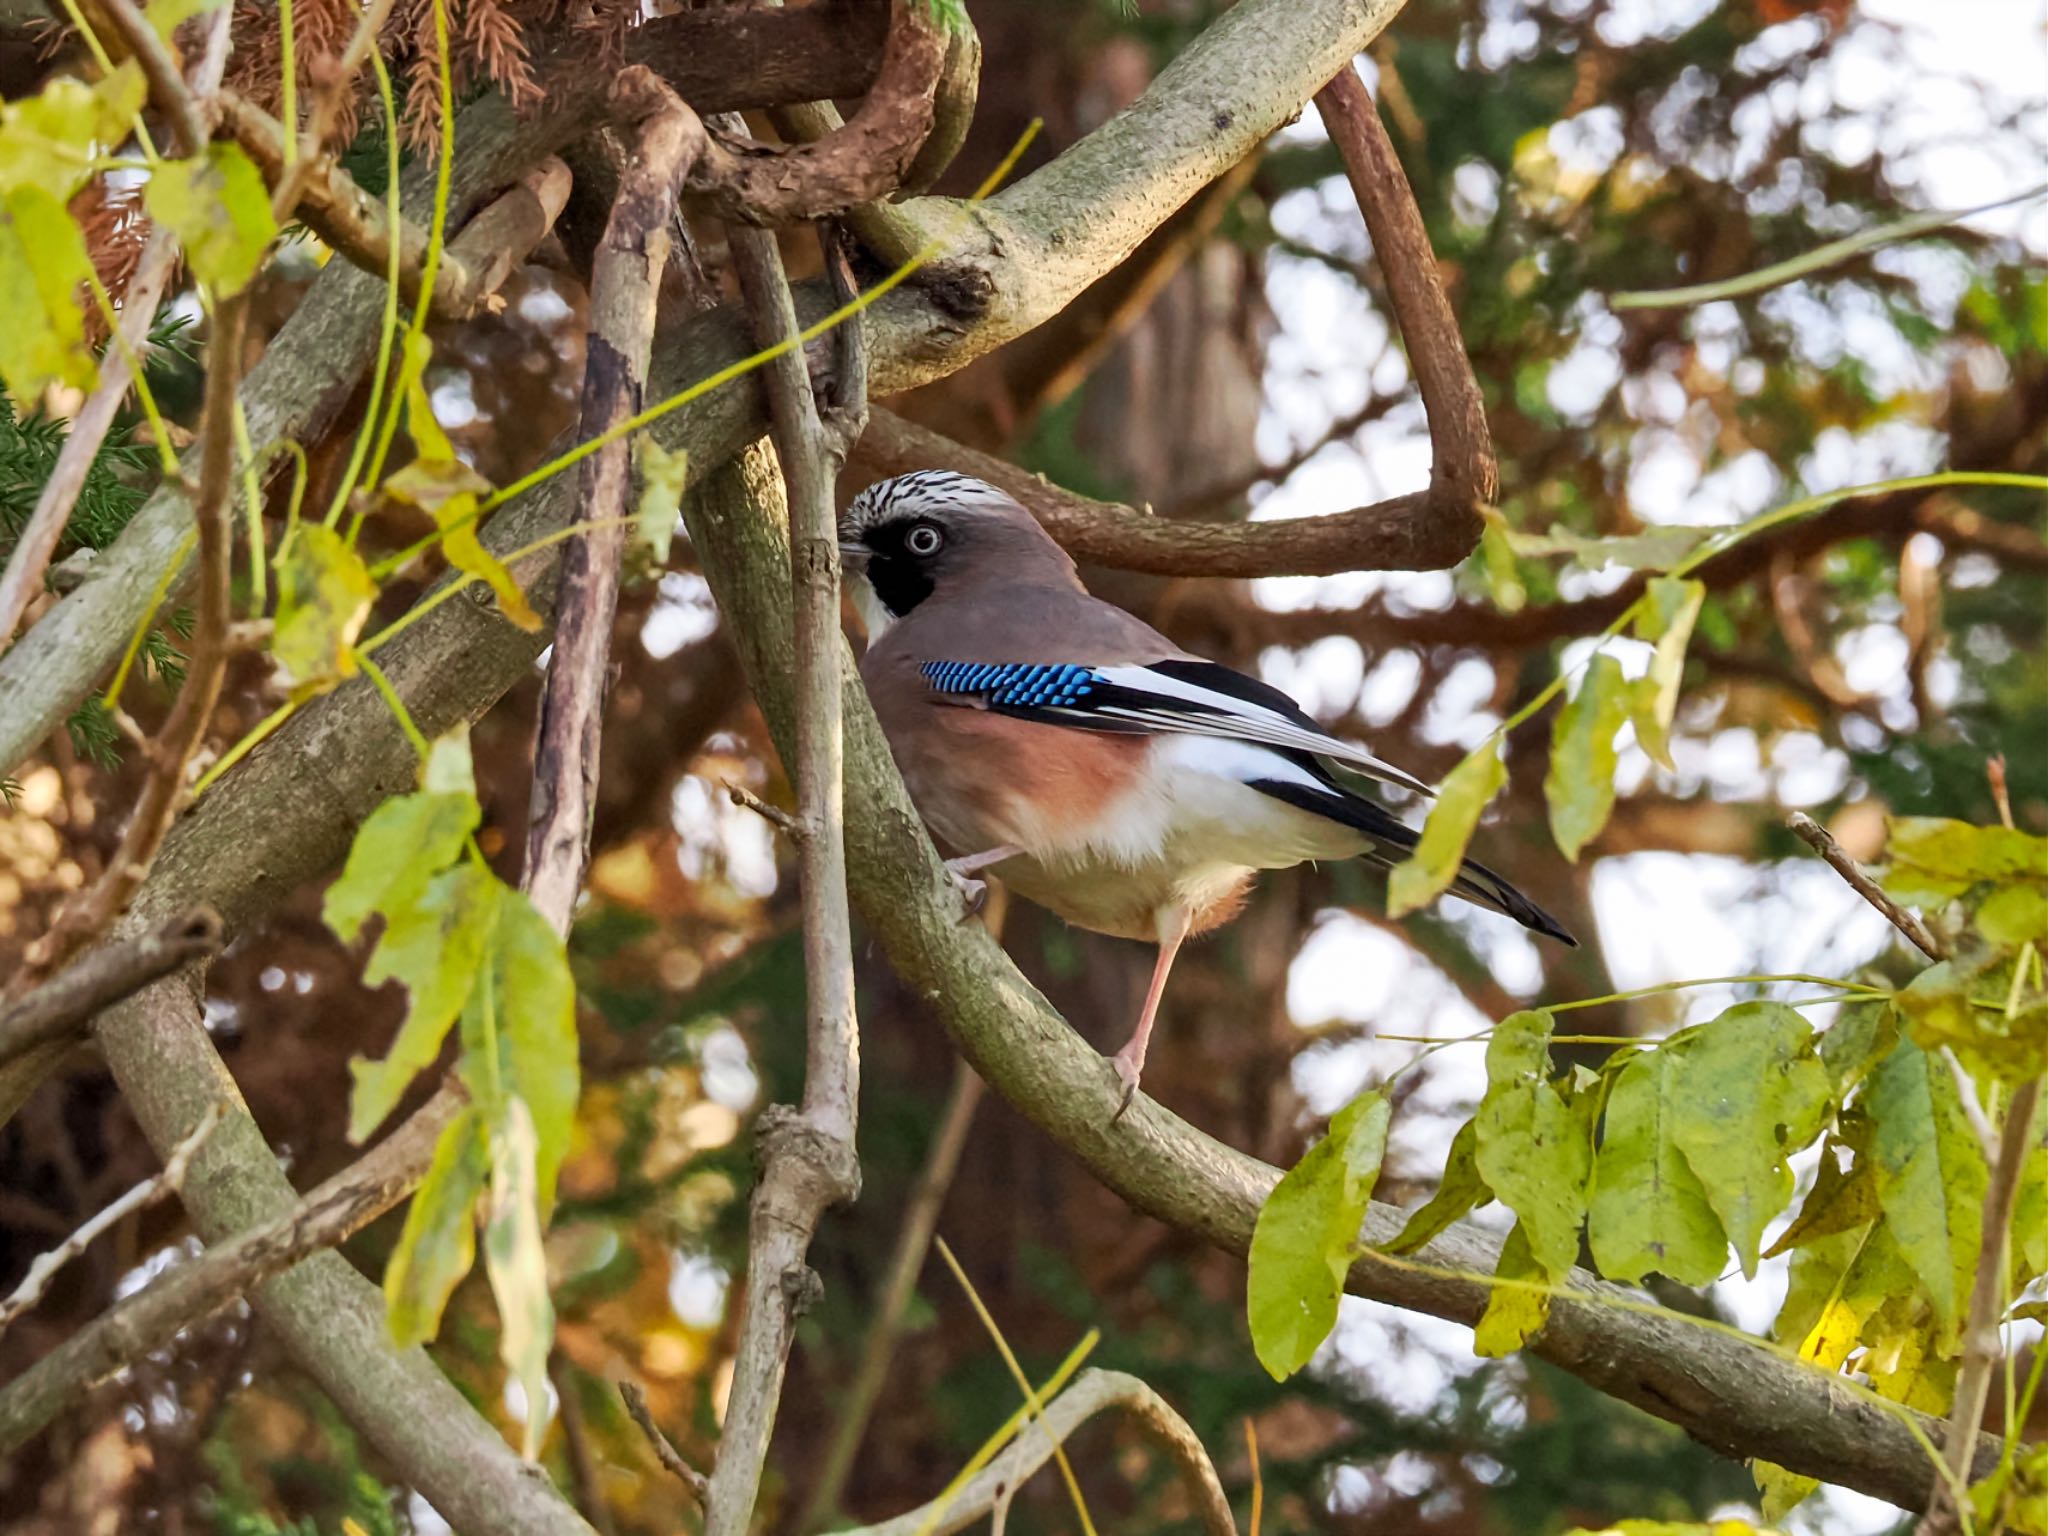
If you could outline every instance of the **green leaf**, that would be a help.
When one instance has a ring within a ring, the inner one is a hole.
[[[1570,555],[1582,569],[1595,573],[1611,565],[1629,569],[1666,570],[1685,559],[1709,537],[1726,530],[1716,527],[1680,525],[1656,525],[1632,534],[1592,538],[1560,525],[1537,535],[1508,530],[1507,542],[1514,553],[1527,557]]]
[[[538,1150],[534,1121],[524,1101],[515,1095],[507,1100],[502,1118],[492,1129],[490,1152],[491,1169],[484,1239],[485,1268],[500,1312],[499,1354],[508,1371],[521,1385],[526,1400],[522,1455],[530,1462],[536,1459],[548,1419],[547,1362],[554,1335],[555,1316],[550,1297],[536,1169]]]
[[[362,1142],[389,1114],[413,1079],[435,1061],[449,1029],[469,1001],[497,922],[503,885],[487,870],[466,860],[434,878],[414,901],[388,912],[385,930],[365,970],[364,983],[373,987],[393,978],[402,982],[409,993],[409,1009],[387,1056],[378,1062],[359,1057],[350,1062],[353,1079],[349,1139]]]
[[[1606,824],[1615,800],[1618,755],[1614,740],[1630,711],[1631,690],[1618,661],[1603,652],[1594,656],[1578,691],[1559,714],[1554,727],[1551,760],[1544,787],[1554,839],[1569,860],[1576,862],[1582,849]]]
[[[1456,1133],[1449,1150],[1445,1169],[1435,1194],[1412,1214],[1396,1238],[1383,1245],[1384,1251],[1398,1256],[1416,1251],[1469,1212],[1492,1199],[1492,1193],[1479,1173],[1476,1161],[1477,1131],[1474,1122],[1467,1120]]]
[[[1276,1380],[1284,1380],[1307,1364],[1335,1325],[1344,1280],[1359,1242],[1359,1230],[1382,1160],[1392,1107],[1383,1091],[1362,1095],[1334,1117],[1328,1131],[1277,1184],[1259,1212],[1249,1255],[1247,1314],[1254,1346],[1261,1363]]]
[[[537,1133],[536,1184],[541,1214],[552,1211],[557,1173],[569,1147],[580,1090],[580,1077],[574,985],[562,940],[522,892],[502,887],[488,957],[489,992],[497,1050],[497,1077],[502,1093],[524,1101]],[[479,987],[464,1022],[466,1048],[474,1050],[482,1038],[480,1009],[486,989]],[[465,1076],[475,1089],[477,1073],[466,1063]]]
[[[1585,1192],[1591,1169],[1590,1149],[1571,1109],[1547,1078],[1551,1015],[1526,1011],[1512,1015],[1495,1027],[1487,1052],[1488,1089],[1475,1116],[1477,1169],[1489,1188],[1517,1215],[1528,1248],[1543,1273],[1555,1280],[1569,1272],[1577,1259],[1579,1229],[1585,1214]]]
[[[138,64],[124,61],[94,86],[64,75],[48,81],[37,95],[12,103],[0,103],[0,194],[35,187],[62,204],[90,179],[93,159],[128,136],[146,98],[148,87]]]
[[[431,1339],[436,1334],[448,1297],[473,1264],[475,1249],[475,1207],[489,1173],[489,1157],[482,1123],[475,1109],[464,1109],[441,1134],[426,1178],[414,1196],[398,1243],[387,1264],[384,1279],[388,1326],[394,1342],[402,1348]]]
[[[1876,1224],[1826,1237],[1816,1237],[1792,1250],[1787,1295],[1773,1324],[1771,1337],[1796,1349],[1801,1357],[1834,1371],[1856,1346],[1864,1321],[1887,1299],[1888,1292],[1871,1290],[1867,1282],[1873,1274],[1888,1274],[1901,1287],[1910,1287],[1910,1276],[1881,1226]]]
[[[387,496],[429,512],[443,532],[441,551],[452,566],[489,584],[507,618],[527,632],[538,632],[542,622],[505,566],[483,546],[478,535],[478,499],[494,489],[489,481],[456,455],[451,442],[434,415],[423,375],[431,354],[431,343],[424,334],[408,336],[400,376],[407,402],[407,428],[417,451],[413,462],[387,478],[382,489]]]
[[[1676,768],[1669,749],[1669,731],[1676,712],[1688,642],[1707,593],[1703,581],[1661,577],[1650,580],[1634,626],[1637,637],[1655,646],[1648,673],[1632,688],[1632,713],[1639,743],[1656,762],[1668,769]]]
[[[278,600],[272,651],[293,682],[306,687],[350,677],[358,671],[353,648],[378,591],[360,555],[335,531],[319,524],[303,523],[296,527],[277,556]]]
[[[1760,1494],[1761,1511],[1766,1522],[1774,1525],[1780,1523],[1795,1508],[1820,1487],[1818,1479],[1794,1472],[1766,1460],[1752,1459],[1749,1465]]]
[[[2040,947],[2048,947],[2048,887],[2034,882],[2005,886],[1991,893],[1979,906],[1976,916],[1978,929],[1987,940],[2004,948],[2015,949],[2031,941]]]
[[[2036,1146],[2028,1154],[2024,1164],[2010,1229],[2012,1248],[2028,1274],[2038,1275],[2048,1271],[2048,1146]]]
[[[1511,533],[1498,513],[1486,517],[1480,544],[1480,568],[1485,576],[1488,592],[1495,606],[1505,613],[1519,612],[1527,603],[1527,589],[1520,575]]]
[[[1400,917],[1427,904],[1447,889],[1455,877],[1481,813],[1505,781],[1506,770],[1496,741],[1491,737],[1453,769],[1439,788],[1438,798],[1428,817],[1414,853],[1391,871],[1387,907],[1391,917]]]
[[[1492,1288],[1485,1310],[1475,1328],[1474,1353],[1483,1358],[1500,1358],[1519,1350],[1546,1320],[1550,1302],[1548,1293],[1519,1284]],[[1496,1279],[1516,1282],[1542,1281],[1545,1277],[1543,1267],[1533,1255],[1524,1224],[1518,1221],[1503,1245],[1495,1272]]]
[[[1813,1032],[1796,1011],[1778,1003],[1744,1003],[1661,1048],[1678,1053],[1670,1095],[1672,1133],[1741,1261],[1745,1276],[1754,1277],[1763,1229],[1790,1201],[1796,1181],[1785,1158],[1817,1136],[1832,1103],[1832,1086],[1816,1054]]]
[[[82,235],[59,199],[41,188],[30,186],[11,190],[0,203],[0,292],[9,296],[9,314],[0,331],[0,379],[20,402],[33,402],[52,384],[91,389],[98,372],[85,340],[83,303],[92,269]]]
[[[464,725],[451,730],[432,743],[421,776],[422,789],[427,793],[460,795],[474,801],[476,794],[473,756],[468,728]]]
[[[1881,880],[1887,890],[1901,900],[1946,900],[1981,882],[2025,880],[2048,881],[2048,840],[2000,826],[1981,827],[1959,821],[1935,818],[1905,817],[1890,821],[1887,853],[1889,862]]]
[[[237,292],[253,278],[278,230],[267,189],[258,168],[238,143],[210,143],[203,154],[189,159],[164,161],[153,173],[143,192],[149,217],[178,236],[192,271],[219,296]]]
[[[1823,1147],[1818,1175],[1797,1216],[1761,1256],[1771,1258],[1821,1238],[1866,1227],[1881,1215],[1872,1168],[1867,1156],[1858,1155],[1845,1168],[1835,1156],[1833,1139]]]
[[[1910,1040],[1903,1040],[1869,1078],[1859,1102],[1872,1123],[1871,1149],[1878,1195],[1887,1228],[1919,1281],[1945,1331],[1958,1327],[1979,1258],[1982,1234],[1981,1209],[1988,1178],[1984,1156],[1963,1109],[1958,1083],[1946,1062]]]
[[[1633,1283],[1654,1270],[1688,1286],[1701,1286],[1718,1277],[1726,1258],[1728,1240],[1702,1188],[1672,1134],[1681,1110],[1677,1102],[1677,1056],[1661,1048],[1633,1057],[1616,1078],[1606,1106],[1605,1135],[1595,1163],[1588,1218],[1588,1237],[1596,1266],[1607,1277]]]
[[[1625,1519],[1599,1529],[1577,1528],[1568,1536],[1776,1536],[1773,1532],[1761,1530],[1746,1520],[1727,1518],[1704,1523],[1647,1519]]]
[[[680,513],[680,500],[687,481],[688,453],[682,450],[670,452],[649,437],[637,439],[636,454],[642,485],[633,526],[633,541],[656,569],[667,564]]]
[[[357,832],[343,873],[326,891],[323,920],[345,942],[353,941],[370,915],[402,909],[412,905],[433,877],[457,859],[482,817],[474,793],[433,792],[394,797],[377,808]]]
[[[1888,999],[1850,1003],[1843,1005],[1833,1023],[1820,1035],[1819,1054],[1833,1081],[1837,1100],[1845,1099],[1879,1059],[1888,1054],[1897,1037],[1897,1024]]]
[[[2048,1010],[2037,1003],[2016,1009],[2010,1016],[2001,1008],[1979,1008],[1977,998],[2002,996],[2010,986],[2012,966],[1998,963],[1998,957],[1981,951],[1970,961],[1950,960],[1926,968],[1895,996],[1896,1008],[1916,1043],[1931,1051],[1949,1045],[1973,1072],[2017,1082],[2038,1074],[2048,1056]]]

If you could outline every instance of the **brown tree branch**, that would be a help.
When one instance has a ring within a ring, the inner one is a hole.
[[[423,1176],[436,1138],[463,1101],[461,1094],[443,1092],[362,1157],[274,1217],[164,1272],[138,1293],[106,1311],[0,1389],[0,1455],[18,1449],[83,1393],[306,1257],[338,1245],[405,1197]],[[177,1146],[191,1144],[191,1132]]]
[[[800,1111],[764,1112],[758,1126],[762,1170],[750,1208],[748,1262],[730,1398],[705,1504],[706,1536],[742,1536],[751,1520],[779,1404],[796,1322],[820,1283],[804,1261],[825,1209],[857,1198],[861,1181],[855,1142],[859,1086],[859,1053],[844,837],[839,553],[834,492],[837,473],[867,416],[863,318],[856,314],[833,332],[837,360],[829,405],[815,398],[803,349],[791,345],[764,368],[772,438],[788,494],[792,532],[788,609],[793,622],[794,772],[803,835],[797,842],[803,911],[807,1034],[805,1083]],[[774,234],[735,225],[729,233],[735,269],[754,321],[755,340],[763,349],[794,342],[799,325]],[[844,255],[827,236],[826,265],[843,290],[852,286]]]
[[[1025,1426],[997,1458],[946,1501],[936,1500],[885,1522],[844,1530],[841,1536],[950,1536],[989,1516],[1055,1455],[1056,1450],[1095,1414],[1114,1408],[1130,1415],[1168,1453],[1178,1470],[1206,1536],[1237,1536],[1236,1524],[1212,1463],[1188,1423],[1145,1382],[1129,1374],[1090,1369],[1045,1407],[1043,1415]]]
[[[1786,825],[1821,856],[1853,890],[1880,913],[1929,959],[1937,962],[1947,958],[1946,948],[1917,915],[1900,906],[1878,885],[1876,881],[1837,841],[1828,831],[1803,812],[1794,811],[1787,818]]]
[[[709,1483],[705,1475],[686,1460],[655,1421],[643,1389],[636,1382],[619,1382],[620,1394],[629,1414],[640,1429],[663,1468],[680,1481],[689,1489],[701,1506],[706,1500]]]
[[[1457,523],[1468,549],[1477,542],[1480,530],[1479,507],[1491,504],[1498,492],[1498,469],[1479,389],[1415,200],[1369,93],[1352,65],[1346,64],[1316,96],[1316,104],[1340,156],[1369,233],[1427,413],[1434,454],[1429,501],[1430,515]]]
[[[191,963],[215,955],[225,942],[220,916],[204,906],[182,914],[150,932],[99,947],[20,1000],[0,1010],[0,1062],[8,1061],[35,1047],[83,1036],[96,1013],[147,985]]]
[[[631,493],[631,443],[621,436],[586,459],[579,471],[579,496],[592,526],[570,541],[562,556],[557,630],[538,715],[525,869],[527,887],[537,909],[565,936],[587,863],[597,784],[603,701]],[[632,146],[594,266],[579,433],[586,440],[602,436],[641,409],[659,295],[681,180],[705,142],[703,124],[653,73],[642,66],[629,66],[611,88],[615,111],[632,129]]]
[[[888,0],[889,32],[881,66],[859,110],[837,130],[812,143],[786,147],[764,146],[745,139],[730,143],[715,130],[688,177],[689,191],[704,208],[730,221],[760,226],[788,224],[835,214],[881,198],[899,186],[932,129],[935,94],[946,55],[946,39],[920,0]]]

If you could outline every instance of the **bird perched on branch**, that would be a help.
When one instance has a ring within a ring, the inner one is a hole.
[[[917,810],[953,856],[947,862],[972,904],[983,888],[975,875],[993,869],[1008,886],[1081,928],[1157,943],[1157,962],[1133,1035],[1111,1061],[1125,1088],[1119,1116],[1137,1088],[1164,986],[1181,943],[1234,917],[1257,870],[1360,855],[1392,867],[1416,846],[1417,833],[1339,779],[1338,770],[1428,796],[1428,786],[1356,745],[1329,736],[1282,691],[1181,650],[1139,619],[1088,594],[1068,556],[1017,501],[988,483],[949,471],[922,471],[875,483],[852,500],[841,521],[841,550],[869,636],[860,672]],[[1575,942],[1552,918],[1490,869],[1465,861],[1450,891],[1570,945]]]

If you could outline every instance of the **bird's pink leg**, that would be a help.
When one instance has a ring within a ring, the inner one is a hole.
[[[961,921],[966,921],[980,911],[986,897],[986,883],[975,877],[977,872],[1020,854],[1023,850],[1015,845],[1000,845],[977,854],[946,860],[945,865],[962,897],[965,908]]]
[[[1191,925],[1191,914],[1183,908],[1168,908],[1158,918],[1159,938],[1155,967],[1137,1025],[1129,1041],[1112,1059],[1112,1065],[1123,1085],[1123,1094],[1112,1123],[1121,1118],[1129,1106],[1138,1088],[1149,1042],[1166,981],[1179,948],[1187,936]]]

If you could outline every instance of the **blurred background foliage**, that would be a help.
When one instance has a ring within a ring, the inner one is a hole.
[[[1765,294],[1691,309],[1615,309],[1612,293],[1734,276],[1910,212],[1982,201],[2038,179],[2043,105],[1982,50],[2043,49],[2032,0],[1960,0],[1925,22],[1960,34],[1939,47],[1896,10],[1849,0],[1412,0],[1366,65],[1450,284],[1498,444],[1507,525],[1602,539],[1740,519],[1801,494],[1936,468],[2048,469],[2048,231],[2039,204],[1871,254]],[[1891,811],[1991,820],[1985,758],[2005,752],[2019,825],[2048,832],[2048,554],[2037,497],[1980,491],[1853,501],[1758,538],[1712,569],[1668,773],[1625,745],[1615,817],[1573,865],[1544,831],[1545,724],[1510,742],[1510,783],[1476,846],[1589,943],[1565,953],[1455,904],[1389,928],[1378,877],[1348,866],[1267,877],[1247,918],[1183,958],[1146,1088],[1208,1133],[1288,1164],[1330,1111],[1413,1056],[1379,1034],[1460,1034],[1522,1006],[1717,971],[1849,971],[1883,951],[1888,933],[1781,829],[1786,808],[1805,807],[1868,858]],[[1015,1403],[1014,1389],[957,1286],[926,1263],[864,1425],[847,1413],[906,1213],[945,1124],[972,1115],[937,1223],[1034,1377],[1100,1326],[1096,1363],[1144,1376],[1188,1417],[1246,1510],[1256,1427],[1268,1530],[1411,1536],[1534,1536],[1629,1515],[1700,1518],[1753,1501],[1747,1472],[1535,1361],[1475,1362],[1465,1330],[1353,1301],[1314,1369],[1283,1387],[1259,1370],[1244,1334],[1242,1265],[1129,1213],[998,1102],[966,1103],[936,1022],[872,955],[863,962],[865,1196],[826,1222],[813,1255],[825,1298],[803,1321],[766,1487],[765,1530],[887,1515],[931,1496]],[[637,1376],[684,1454],[708,1465],[727,1382],[755,1114],[800,1087],[802,974],[786,851],[722,787],[788,794],[684,542],[672,567],[622,601],[589,902],[574,935],[587,1089],[549,1249],[560,1319],[548,1468],[617,1534],[691,1529],[695,1511],[654,1465],[608,1382]],[[1196,519],[1329,511],[1422,484],[1428,438],[1362,224],[1312,110],[1050,324],[898,407],[1077,489]],[[1431,779],[1556,674],[1634,595],[1623,568],[1507,555],[1444,574],[1194,583],[1089,571],[1091,582],[1188,645],[1289,687],[1325,722]],[[125,1374],[0,1468],[0,1533],[437,1531],[243,1309]],[[322,927],[309,889],[213,969],[209,1021],[258,1119],[304,1185],[346,1163],[347,1059],[381,1051],[399,1010]],[[987,58],[979,116],[955,177],[972,180],[1043,115],[1024,174],[1127,103],[1218,7],[1204,0],[973,0]],[[544,248],[494,316],[438,332],[429,387],[450,436],[496,482],[532,465],[575,414],[583,293],[563,251]],[[0,1132],[0,1287],[151,1164],[107,1078],[83,1058]],[[76,726],[21,773],[0,831],[0,952],[11,958],[106,855],[139,776],[114,737]],[[1016,906],[1005,938],[1027,972],[1091,1040],[1121,1039],[1150,957]],[[171,1211],[131,1220],[0,1341],[7,1374],[193,1246]],[[1103,1423],[1070,1446],[1098,1530],[1133,1533],[1192,1528],[1166,1468],[1131,1431]],[[1484,1081],[1473,1052],[1447,1051],[1407,1078],[1381,1198],[1420,1199]],[[524,685],[475,730],[486,852],[515,874],[536,689]],[[473,1276],[434,1350],[465,1390],[509,1427],[529,1410],[501,1380],[488,1290]],[[0,547],[35,495],[38,426],[0,418]],[[1760,1327],[1784,1287],[1781,1263],[1754,1283],[1662,1292],[1666,1303]],[[1735,992],[1590,1010],[1587,1032],[1640,1032],[1700,1017]],[[216,738],[233,741],[282,696],[254,659],[236,663]],[[115,531],[151,461],[118,439],[89,495]],[[302,241],[265,274],[260,312],[274,328],[319,256]],[[1825,1499],[1793,1528],[1878,1532],[1897,1517],[1866,1500]],[[1011,1532],[1076,1528],[1055,1478],[1018,1496]],[[397,1233],[388,1219],[347,1249],[375,1275]],[[8,95],[34,87],[40,56],[0,49]],[[348,420],[309,450],[317,483],[348,443]],[[145,687],[128,704],[148,725],[166,701]]]

